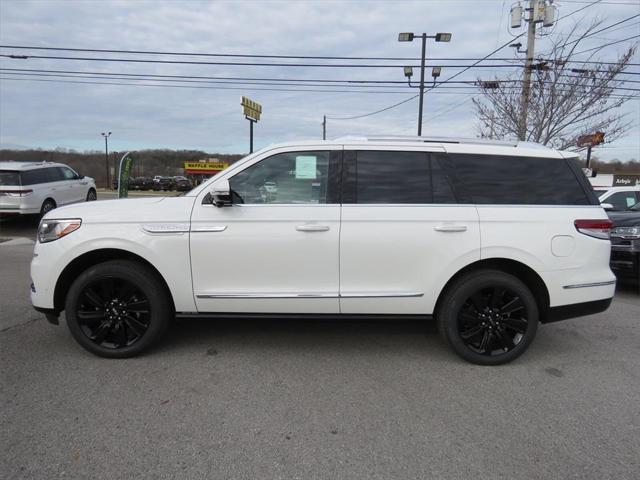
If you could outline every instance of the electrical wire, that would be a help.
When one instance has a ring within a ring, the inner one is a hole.
[[[579,55],[583,53],[591,52],[592,51],[599,50],[608,46],[614,45],[640,37],[640,34],[638,34],[633,36],[613,42],[612,42],[589,49],[574,53],[574,55]]]

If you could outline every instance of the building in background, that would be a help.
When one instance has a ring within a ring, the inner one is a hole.
[[[215,175],[229,166],[229,162],[221,161],[216,158],[210,158],[197,161],[184,161],[184,175],[189,177],[195,186],[198,185],[209,178]]]

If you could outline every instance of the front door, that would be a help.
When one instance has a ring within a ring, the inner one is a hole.
[[[233,206],[217,207],[209,202],[208,192],[215,184],[198,195],[192,214],[190,237],[192,271],[195,301],[199,312],[306,313],[339,313],[339,248],[340,206],[338,200],[341,148],[325,146],[297,151],[289,149],[274,149],[250,161],[245,165],[219,174],[221,179],[227,179],[232,190]]]

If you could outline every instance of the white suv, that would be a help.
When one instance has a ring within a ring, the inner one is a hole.
[[[204,317],[390,317],[436,318],[443,337],[461,357],[478,364],[502,364],[515,358],[528,348],[540,323],[605,311],[612,302],[616,279],[609,267],[611,224],[578,164],[575,155],[525,144],[418,138],[412,140],[388,138],[282,144],[266,148],[243,159],[182,197],[117,200],[61,208],[45,216],[41,223],[31,267],[33,305],[55,324],[64,309],[71,333],[84,348],[104,357],[128,357],[141,352],[159,339],[173,316]]]
[[[96,200],[96,188],[94,179],[80,175],[64,164],[44,162],[24,162],[2,161],[0,165],[0,214],[39,214],[43,215],[57,207],[73,203]]]

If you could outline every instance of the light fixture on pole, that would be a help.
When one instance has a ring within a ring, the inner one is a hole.
[[[407,77],[410,87],[419,88],[419,102],[418,125],[418,136],[422,136],[422,125],[424,98],[425,82],[426,44],[426,39],[429,38],[435,39],[436,42],[450,42],[452,35],[451,33],[437,33],[436,35],[430,36],[425,33],[417,35],[410,32],[403,32],[398,35],[398,42],[410,42],[414,40],[414,38],[418,37],[422,40],[421,49],[421,62],[420,83],[416,86],[411,85],[411,78],[413,74],[413,70],[412,67],[404,67],[404,76]],[[432,74],[435,84],[435,79],[441,74],[441,67],[434,67]]]

